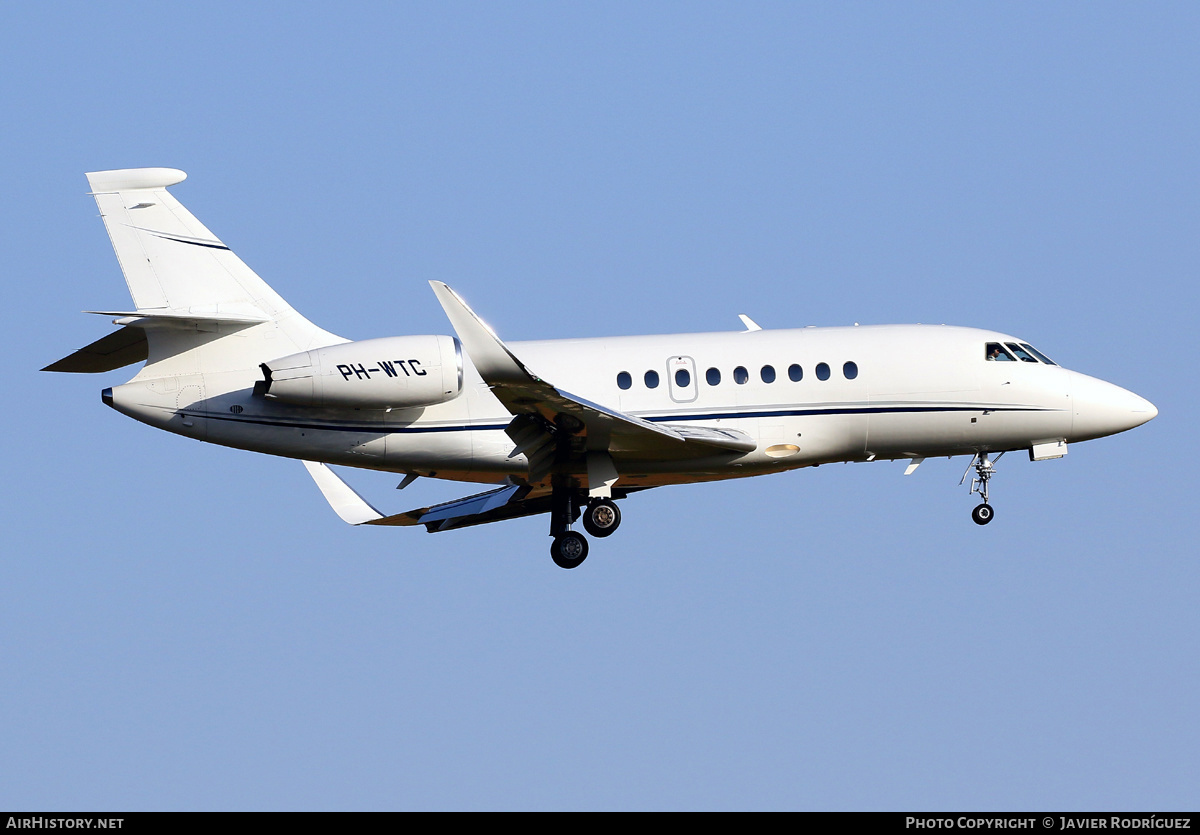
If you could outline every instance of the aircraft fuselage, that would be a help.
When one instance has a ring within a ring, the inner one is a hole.
[[[580,339],[507,343],[535,373],[580,397],[650,421],[740,430],[757,441],[757,449],[742,453],[721,452],[705,459],[623,458],[620,464],[622,486],[645,486],[736,477],[833,462],[960,455],[1028,448],[1040,442],[1086,440],[1123,431],[1150,420],[1157,412],[1146,400],[1116,386],[1042,361],[987,361],[986,344],[1028,344],[998,332],[952,326],[892,325]],[[458,480],[493,483],[526,473],[529,464],[504,431],[512,417],[466,359],[461,396],[428,407],[392,410],[293,406],[254,393],[263,376],[256,363],[242,370],[134,380],[105,396],[116,409],[143,422],[207,442],[283,456]]]

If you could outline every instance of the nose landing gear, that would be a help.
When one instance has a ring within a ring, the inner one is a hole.
[[[960,481],[960,485],[965,482],[966,477],[973,465],[977,474],[973,477],[969,495],[979,493],[982,503],[974,508],[971,513],[972,519],[977,525],[987,525],[994,517],[994,510],[989,503],[988,490],[988,483],[995,471],[995,465],[1005,453],[1001,452],[994,460],[989,460],[987,452],[980,452],[975,455]]]
[[[971,515],[974,522],[979,525],[987,525],[994,517],[994,512],[991,506],[986,502],[975,507],[972,511]]]

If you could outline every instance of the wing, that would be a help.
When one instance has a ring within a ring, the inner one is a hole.
[[[446,284],[430,282],[471,360],[500,403],[514,416],[506,430],[515,445],[510,457],[524,454],[530,463],[527,480],[513,481],[490,491],[387,517],[370,505],[323,463],[304,462],[325,497],[341,518],[353,525],[412,526],[423,525],[432,533],[551,511],[553,490],[548,474],[568,475],[576,488],[586,485],[589,496],[621,498],[640,488],[614,489],[622,459],[697,459],[725,456],[734,457],[756,449],[757,443],[742,431],[657,423],[630,415],[568,393],[533,373]]]
[[[444,503],[389,516],[385,516],[368,503],[324,463],[304,461],[305,466],[326,499],[341,519],[352,525],[410,526],[425,525],[429,533],[548,512],[551,508],[551,491],[520,484],[508,484],[493,490]]]
[[[513,454],[526,454],[530,461],[530,481],[538,481],[561,456],[561,445],[564,435],[577,439],[572,449],[582,460],[605,454],[617,462],[624,458],[686,459],[708,457],[724,453],[740,454],[754,450],[758,444],[746,434],[737,430],[673,425],[650,421],[597,404],[566,392],[533,373],[496,335],[447,284],[434,281],[430,283],[474,365],[495,396],[515,418],[506,430],[517,446]]]
[[[486,492],[440,504],[370,521],[368,524],[388,526],[410,526],[423,524],[430,533],[543,513],[551,510],[551,491],[547,489],[535,489],[528,485],[511,484]]]

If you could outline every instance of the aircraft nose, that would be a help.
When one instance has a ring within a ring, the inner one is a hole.
[[[1147,422],[1158,415],[1158,409],[1149,401],[1131,392],[1130,393],[1133,400],[1132,412],[1143,416],[1137,425]]]
[[[1140,426],[1157,416],[1158,410],[1151,402],[1127,390],[1099,379],[1072,372],[1071,385],[1071,398],[1073,406],[1073,435],[1075,440],[1085,440],[1114,434]]]

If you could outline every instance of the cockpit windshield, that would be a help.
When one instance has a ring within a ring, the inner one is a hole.
[[[990,342],[985,344],[985,358],[989,361],[997,361],[1012,362],[1021,361],[1036,364],[1040,362],[1050,365],[1057,365],[1055,363],[1027,343],[1020,343],[1012,342],[1006,343]]]
[[[1051,360],[1042,353],[1029,344],[1027,343],[1021,343],[1021,346],[1043,362],[1050,365],[1058,365]]]
[[[1000,343],[992,342],[986,344],[985,356],[988,361],[1015,361],[1014,357]]]
[[[1036,363],[1037,361],[1031,354],[1026,351],[1017,343],[1005,343],[1007,348],[1022,361],[1027,362]]]

